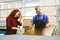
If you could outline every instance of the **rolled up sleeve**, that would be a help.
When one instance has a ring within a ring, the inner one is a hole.
[[[35,24],[35,15],[32,20],[33,24]]]
[[[48,16],[45,16],[45,22],[48,23],[49,21],[49,20]]]

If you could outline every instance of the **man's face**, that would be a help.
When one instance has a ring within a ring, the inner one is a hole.
[[[15,16],[16,17],[18,17],[19,19],[20,15],[20,12],[17,12]]]
[[[38,16],[39,15],[41,14],[41,9],[40,8],[36,8],[35,10]]]

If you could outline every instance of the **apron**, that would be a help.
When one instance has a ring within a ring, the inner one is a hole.
[[[36,16],[35,23],[35,35],[42,35],[43,31],[43,30],[46,26],[46,22],[44,20],[44,16],[43,14],[43,19],[41,20],[37,20],[37,18]]]

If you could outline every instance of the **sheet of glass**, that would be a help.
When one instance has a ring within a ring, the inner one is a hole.
[[[24,15],[22,16],[33,16],[37,13],[35,13],[35,9],[33,8],[25,8],[23,9],[24,11]]]

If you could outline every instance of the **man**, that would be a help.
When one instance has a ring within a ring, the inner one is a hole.
[[[51,26],[49,24],[49,20],[48,16],[42,13],[40,7],[38,6],[36,6],[35,9],[37,15],[34,16],[32,20],[33,24],[32,22],[32,26],[30,26],[31,29],[34,24],[35,24],[35,35],[42,35],[43,33],[43,29],[47,26]]]

